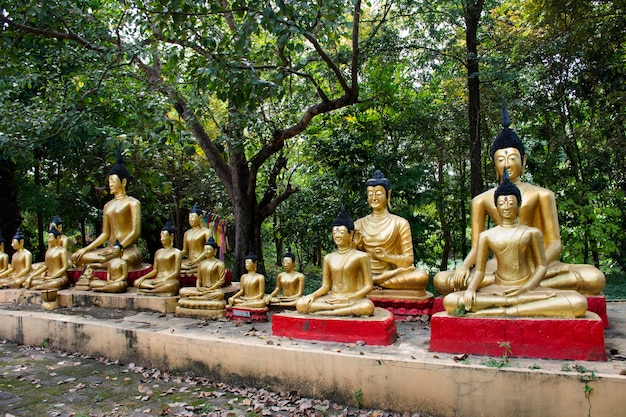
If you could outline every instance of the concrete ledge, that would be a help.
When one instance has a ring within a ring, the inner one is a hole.
[[[19,343],[38,345],[44,342],[53,347],[161,369],[173,368],[237,384],[244,383],[278,390],[297,391],[303,395],[329,399],[352,405],[354,392],[361,389],[363,406],[405,412],[422,412],[437,416],[505,416],[582,417],[590,414],[596,416],[611,416],[626,408],[626,378],[602,363],[603,368],[595,373],[596,379],[588,383],[593,389],[588,401],[583,392],[584,385],[578,372],[560,372],[562,362],[540,361],[541,369],[532,370],[519,367],[498,369],[472,364],[467,365],[453,362],[451,354],[424,354],[424,347],[403,341],[396,342],[393,346],[375,347],[318,342],[314,343],[294,341],[269,335],[270,323],[237,326],[225,321],[212,322],[199,327],[197,320],[147,313],[136,313],[107,320],[82,313],[74,314],[36,310],[8,310],[0,306],[0,338]],[[589,369],[594,369],[595,363],[582,363]]]
[[[124,293],[106,293],[89,291],[63,290],[58,292],[59,305],[62,307],[92,307],[113,309],[139,311],[145,311],[163,313],[172,313],[176,310],[178,296],[155,296],[142,294],[138,294],[135,288],[131,287]]]

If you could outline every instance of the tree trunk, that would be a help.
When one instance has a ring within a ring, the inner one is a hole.
[[[466,38],[467,58],[468,96],[469,142],[470,146],[469,151],[470,167],[471,189],[472,198],[473,197],[483,192],[483,180],[481,166],[481,150],[482,152],[480,133],[480,94],[479,71],[479,60],[477,46],[477,34],[480,17],[484,4],[484,0],[473,1],[469,0],[465,3]]]

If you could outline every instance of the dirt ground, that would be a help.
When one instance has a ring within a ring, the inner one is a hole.
[[[191,375],[176,374],[175,370],[167,371],[143,368],[134,364],[121,364],[102,358],[95,358],[76,353],[64,352],[42,346],[24,346],[0,340],[0,417],[20,416],[83,417],[218,416],[232,417],[245,416],[403,416],[395,413],[378,410],[359,409],[325,401],[299,397],[296,393],[279,393],[248,387],[237,387]],[[419,413],[409,417],[428,416]]]

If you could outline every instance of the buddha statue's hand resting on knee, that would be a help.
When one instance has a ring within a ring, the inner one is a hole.
[[[134,284],[139,293],[149,294],[163,296],[174,296],[178,294],[180,286],[179,280],[182,256],[181,251],[173,246],[173,241],[175,233],[175,229],[169,220],[163,227],[160,233],[160,240],[163,247],[155,252],[152,271],[136,280]]]

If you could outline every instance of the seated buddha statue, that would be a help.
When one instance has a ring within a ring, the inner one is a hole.
[[[117,241],[113,244],[111,258],[104,264],[92,264],[88,265],[86,272],[82,277],[89,276],[89,289],[96,292],[117,293],[121,293],[126,292],[128,285],[128,265],[123,256],[125,248]],[[100,269],[105,267],[107,271],[106,280],[102,280],[93,276],[93,269]]]
[[[373,283],[375,287],[392,290],[408,290],[416,297],[433,296],[425,291],[428,281],[428,272],[415,268],[411,229],[409,223],[406,219],[390,213],[389,208],[391,204],[391,189],[389,180],[377,169],[373,177],[366,182],[367,201],[373,213],[355,221],[354,247],[365,252],[370,256]]]
[[[24,239],[26,238],[19,227],[12,239],[12,247],[15,251],[11,259],[11,263],[7,269],[0,274],[0,287],[7,288],[20,288],[32,272],[32,253],[28,250],[24,248]]]
[[[332,236],[338,250],[324,256],[321,287],[312,293],[296,300],[296,308],[299,313],[335,316],[370,316],[374,314],[375,305],[366,297],[373,288],[370,258],[366,253],[357,250],[352,247],[352,239],[354,235],[355,225],[342,206],[341,210],[337,218],[332,222]]]
[[[203,212],[196,202],[189,213],[188,221],[191,228],[184,233],[182,253],[183,259],[181,266],[181,274],[196,274],[199,263],[204,259],[205,254],[204,247],[205,242],[211,237],[211,233],[209,229],[203,226],[203,220],[202,216]]]
[[[48,235],[48,248],[45,254],[45,261],[37,265],[21,286],[33,290],[50,290],[66,288],[69,284],[69,279],[67,273],[68,265],[68,252],[63,246],[62,234],[55,228],[50,228]]]
[[[5,251],[5,239],[0,230],[0,274],[1,274],[8,269],[9,265],[9,257],[7,253]]]
[[[500,224],[481,233],[478,238],[476,263],[474,273],[466,290],[450,293],[443,300],[444,307],[449,314],[455,314],[477,316],[528,316],[551,317],[582,317],[587,312],[587,299],[576,291],[548,288],[541,285],[548,269],[541,231],[535,227],[520,224],[518,216],[522,202],[522,193],[509,179],[505,171],[504,180],[494,192],[494,204],[499,215]],[[497,264],[493,283],[481,287],[485,274],[488,256],[490,251],[494,254]]]
[[[155,252],[154,258],[153,269],[147,274],[135,280],[134,285],[140,293],[150,294],[162,296],[173,296],[177,295],[180,287],[179,277],[182,256],[181,251],[173,246],[173,242],[175,229],[169,220],[160,231],[160,240],[163,247]]]
[[[136,245],[141,233],[141,203],[136,199],[127,195],[126,188],[130,175],[123,162],[120,150],[118,149],[117,163],[111,169],[108,177],[109,189],[114,198],[105,204],[103,209],[102,230],[99,236],[87,246],[73,253],[72,258],[74,265],[81,266],[89,264],[98,264],[105,265],[109,260],[115,258],[113,244],[118,240],[124,249],[123,258],[128,264],[129,269],[138,268],[142,262],[141,252]],[[107,246],[101,247],[106,242]]]
[[[254,252],[249,252],[245,259],[245,268],[247,272],[240,277],[240,290],[236,292],[233,296],[228,299],[228,305],[232,307],[255,308],[263,309],[268,305],[265,296],[265,277],[257,272],[257,258]]]
[[[224,295],[222,288],[225,282],[226,269],[224,263],[216,258],[218,246],[213,237],[210,237],[205,244],[205,257],[199,264],[196,276],[196,287],[184,287],[180,289],[179,294],[178,306],[185,308],[215,310],[224,309],[225,306]]]
[[[535,227],[542,232],[547,262],[547,271],[541,285],[548,288],[575,290],[583,294],[600,294],[604,288],[606,280],[604,275],[596,266],[580,264],[566,264],[559,261],[562,247],[555,197],[553,191],[521,181],[527,156],[522,141],[513,130],[509,128],[510,120],[504,101],[502,107],[502,130],[491,145],[491,155],[498,179],[502,179],[505,170],[510,177],[510,181],[518,187],[525,202],[520,208],[519,222],[523,225]],[[495,187],[471,199],[471,230],[472,240],[471,249],[460,267],[455,270],[438,272],[434,278],[434,286],[441,295],[467,288],[476,262],[478,238],[485,229],[487,217],[491,218],[496,225],[500,224],[501,220],[493,199]],[[488,285],[495,280],[496,260],[490,260],[487,265],[482,285]]]
[[[295,306],[296,301],[303,295],[305,284],[305,277],[302,273],[295,271],[295,255],[289,250],[283,257],[282,264],[284,271],[278,274],[276,281],[276,286],[273,292],[267,297],[270,304],[277,306]]]

